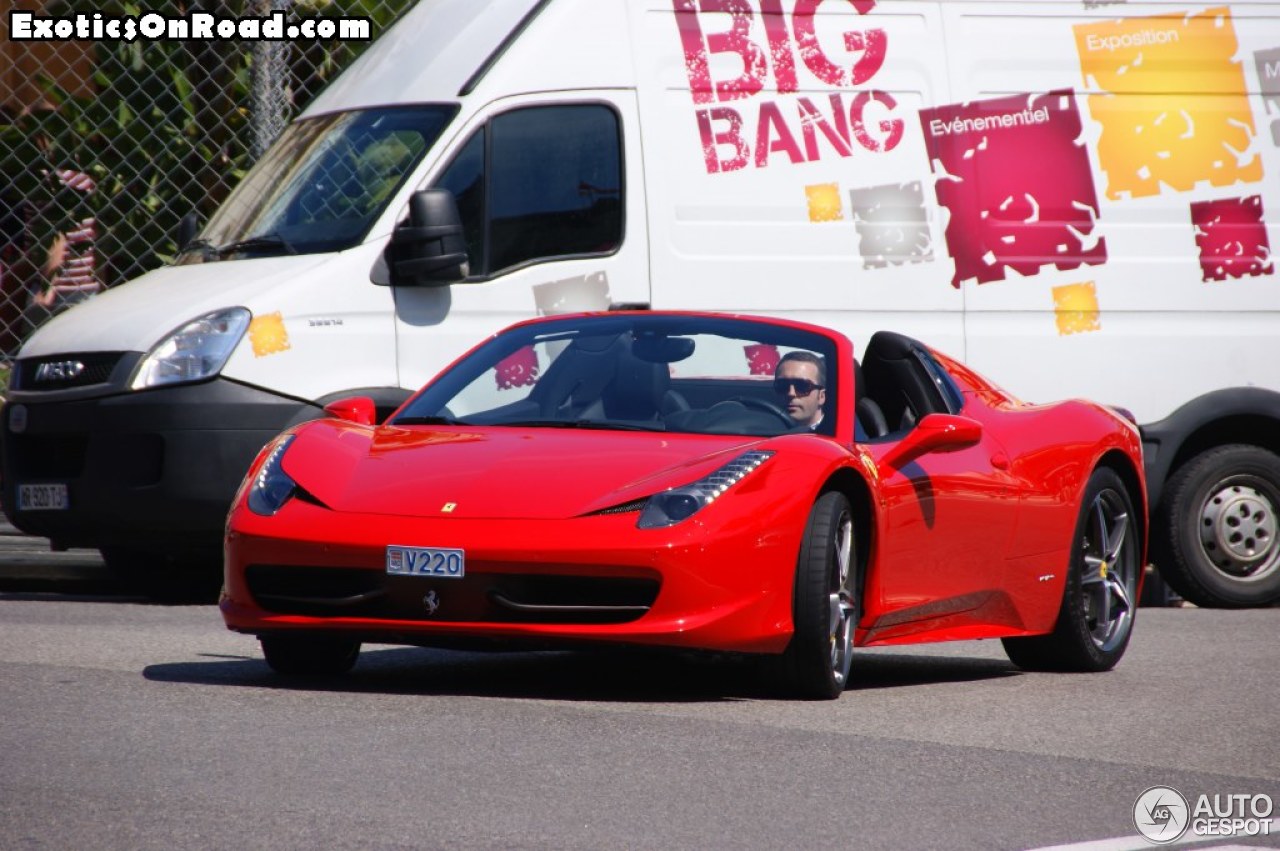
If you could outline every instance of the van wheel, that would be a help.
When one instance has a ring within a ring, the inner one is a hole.
[[[222,580],[222,553],[213,551],[188,553],[182,556],[127,547],[107,547],[100,550],[106,567],[124,586],[158,602],[169,603],[209,603],[217,600]]]
[[[848,499],[840,492],[827,492],[818,499],[810,514],[796,567],[793,595],[794,635],[779,662],[778,678],[780,687],[790,695],[807,699],[836,699],[844,691],[851,665],[853,637],[857,619],[856,589],[857,577],[852,513]]]
[[[346,673],[355,665],[361,649],[360,642],[342,637],[299,635],[264,636],[259,639],[266,662],[276,673],[287,676],[333,676]]]
[[[1074,534],[1063,598],[1054,631],[1048,635],[1001,639],[1009,659],[1025,670],[1094,672],[1110,670],[1122,658],[1130,638],[1136,611],[1141,545],[1140,521],[1134,510],[1132,499],[1119,475],[1107,467],[1096,470],[1088,482]]]
[[[1265,605],[1280,599],[1280,456],[1259,447],[1241,443],[1208,449],[1180,467],[1170,479],[1157,514],[1152,543],[1153,558],[1162,577],[1183,598],[1201,607],[1236,608]]]

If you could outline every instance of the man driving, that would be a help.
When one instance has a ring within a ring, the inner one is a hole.
[[[774,388],[787,412],[798,425],[813,431],[823,420],[823,406],[826,400],[825,389],[826,371],[823,359],[813,353],[805,351],[794,351],[786,354],[780,360],[775,371]]]

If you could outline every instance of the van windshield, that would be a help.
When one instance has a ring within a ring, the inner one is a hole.
[[[198,239],[183,249],[179,264],[237,258],[339,251],[359,244],[383,209],[459,109],[456,104],[380,108],[323,115],[291,123],[215,213]]]

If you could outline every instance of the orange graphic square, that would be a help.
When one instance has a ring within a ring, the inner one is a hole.
[[[255,317],[251,322],[249,328],[250,340],[255,357],[261,357],[289,350],[290,346],[287,332],[280,311]]]
[[[1065,335],[1097,331],[1101,329],[1099,318],[1100,313],[1095,284],[1090,282],[1055,287],[1052,289],[1057,327],[1059,335]]]
[[[1101,169],[1107,174],[1106,196],[1111,199],[1157,196],[1164,186],[1173,191],[1189,191],[1205,180],[1215,187],[1262,180],[1263,170],[1260,154],[1250,150],[1257,136],[1242,63],[1235,59],[1239,48],[1230,9],[1220,5],[1195,14],[1150,16],[1077,25],[1074,29],[1085,87],[1099,92],[1088,97],[1089,111],[1102,128],[1097,147]]]
[[[811,222],[823,222],[843,220],[842,202],[838,184],[830,183],[805,186],[805,190],[808,201],[809,218]]]

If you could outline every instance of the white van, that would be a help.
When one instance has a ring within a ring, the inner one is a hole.
[[[20,351],[3,428],[3,508],[15,525],[63,547],[99,547],[113,567],[153,578],[217,560],[225,512],[248,461],[270,436],[344,396],[371,395],[384,413],[474,342],[519,317],[624,304],[787,315],[838,327],[860,344],[881,327],[908,333],[966,361],[1029,401],[1085,396],[1130,409],[1144,427],[1156,563],[1179,593],[1202,605],[1255,605],[1280,598],[1280,286],[1269,244],[1280,239],[1280,3],[836,0],[421,0],[286,130],[175,264],[102,294],[43,325]]]

